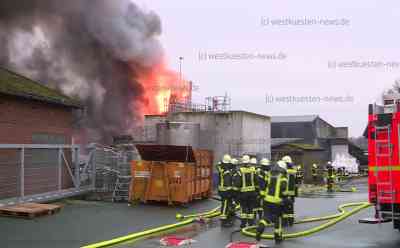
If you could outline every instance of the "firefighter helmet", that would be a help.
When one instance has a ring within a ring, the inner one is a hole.
[[[227,163],[231,163],[231,159],[232,160],[230,155],[229,154],[225,154],[223,157],[223,158],[222,162],[226,164]]]
[[[318,167],[317,164],[313,164],[313,166],[312,164],[313,168],[317,168]]]
[[[266,158],[262,158],[264,159],[261,159],[260,164],[264,166],[269,166],[270,165],[270,161]]]
[[[291,157],[289,156],[285,156],[282,158],[282,162],[283,161],[286,163],[293,163]]]
[[[239,161],[237,159],[233,158],[232,158],[231,162],[233,165],[237,165]]]
[[[287,165],[286,162],[285,162],[281,160],[277,162],[278,166],[285,170],[287,169]]]
[[[242,158],[242,161],[241,162],[245,164],[251,163],[250,162],[250,157],[248,155],[244,155]]]
[[[255,158],[251,158],[250,161],[250,163],[254,165],[257,164],[257,159]]]

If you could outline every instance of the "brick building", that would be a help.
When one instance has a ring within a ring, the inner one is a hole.
[[[0,144],[71,144],[74,123],[76,118],[75,111],[83,109],[79,102],[43,85],[8,70],[0,68]],[[58,169],[56,165],[59,158],[57,150],[45,149],[24,149],[24,177],[21,179],[21,150],[0,148],[0,199],[20,196],[21,192],[20,186],[21,180],[25,183],[24,194],[28,195],[41,193],[58,189]],[[71,183],[67,170],[62,168],[62,187],[69,187]],[[70,151],[65,151],[66,161],[71,159]]]
[[[72,140],[73,122],[74,122],[73,111],[74,110],[83,108],[78,102],[56,91],[15,73],[0,68],[0,144],[38,144],[42,143],[63,144],[70,144]]]

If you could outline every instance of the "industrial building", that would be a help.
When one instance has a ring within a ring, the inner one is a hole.
[[[145,125],[146,141],[166,145],[187,145],[195,148],[211,150],[214,152],[214,162],[216,162],[226,153],[236,156],[240,156],[244,154],[248,154],[259,157],[270,157],[271,151],[271,122],[270,117],[254,113],[243,111],[190,111],[186,112],[173,112],[166,115],[149,115],[145,116]]]
[[[272,158],[278,158],[287,155],[291,155],[296,164],[300,164],[305,166],[305,178],[306,180],[311,178],[309,167],[314,163],[324,166],[329,161],[333,161],[339,155],[350,156],[354,156],[359,160],[365,161],[357,149],[349,140],[347,127],[335,127],[317,115],[306,115],[302,116],[272,116],[272,129],[271,133],[272,139]]]
[[[71,150],[66,149],[62,152],[58,153],[56,145],[71,145],[74,122],[74,111],[82,109],[80,103],[58,92],[32,80],[8,70],[0,68],[0,189],[0,199],[37,194],[67,188],[72,186],[72,180],[66,168],[59,170],[59,158],[63,158],[67,161],[71,161]],[[54,145],[53,149],[37,149],[28,144]]]

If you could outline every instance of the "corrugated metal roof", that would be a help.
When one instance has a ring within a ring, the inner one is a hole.
[[[292,143],[294,142],[304,140],[301,138],[272,138],[271,141],[271,145],[272,147],[277,146],[284,144]]]
[[[276,123],[293,122],[312,122],[320,116],[316,115],[300,115],[298,116],[272,116],[271,119],[272,123]]]
[[[23,76],[9,70],[0,67],[0,93],[7,95],[15,96],[34,100],[57,104],[65,106],[78,108],[82,108],[82,105],[76,100],[64,95],[58,91],[45,86],[41,84]]]
[[[301,143],[283,143],[285,144],[276,145],[272,148],[276,150],[277,148],[279,151],[279,147],[291,147],[303,150],[313,150],[317,151],[324,150],[324,148],[318,145],[309,144]]]

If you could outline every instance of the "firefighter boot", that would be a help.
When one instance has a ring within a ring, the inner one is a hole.
[[[282,243],[283,239],[281,234],[277,233],[274,233],[274,236],[275,244],[278,244]]]
[[[262,232],[257,229],[256,236],[256,240],[257,242],[261,241],[261,236],[263,232]]]
[[[240,228],[242,229],[246,227],[247,225],[247,219],[243,219],[242,217],[241,222]]]
[[[288,219],[289,222],[289,226],[293,226],[295,222],[295,221],[294,217],[289,217],[289,221]]]
[[[261,240],[261,235],[262,235],[264,231],[266,226],[267,226],[267,221],[263,219],[261,219],[257,228],[256,233],[256,240],[259,241]]]
[[[289,225],[289,218],[288,214],[284,213],[286,214],[283,214],[282,219],[282,226],[284,227],[288,227]]]

